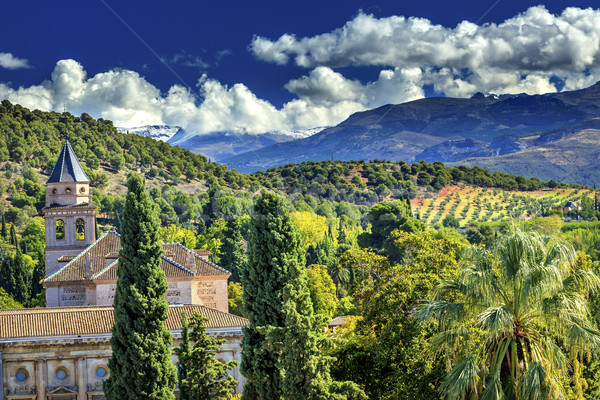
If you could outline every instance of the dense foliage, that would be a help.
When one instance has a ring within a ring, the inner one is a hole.
[[[332,380],[329,371],[331,360],[320,352],[320,346],[323,341],[324,318],[314,315],[310,293],[308,287],[303,248],[298,231],[292,223],[288,211],[282,198],[270,193],[263,193],[256,201],[250,226],[249,241],[249,262],[241,277],[244,287],[243,298],[250,324],[244,331],[242,346],[242,372],[247,379],[243,394],[244,399],[278,399],[283,398],[292,400],[317,399],[357,399],[364,398],[362,391],[352,382],[336,382]]]
[[[131,174],[128,179],[128,190],[123,219],[117,276],[117,284],[114,301],[115,322],[113,327],[111,339],[112,354],[108,364],[111,372],[109,377],[104,383],[104,390],[108,399],[174,399],[173,391],[176,380],[174,367],[172,363],[170,346],[172,338],[164,323],[167,318],[168,305],[164,295],[167,289],[167,283],[164,273],[160,267],[161,247],[158,235],[159,222],[155,209],[145,189],[143,178],[136,174]]]
[[[217,339],[207,334],[204,324],[209,319],[196,313],[189,318],[182,314],[182,342],[175,351],[179,360],[177,371],[179,394],[179,400],[225,400],[231,394],[237,382],[227,371],[232,369],[237,365],[237,361],[231,361],[224,363],[216,359],[214,352],[219,350],[219,346],[227,341],[223,339]]]
[[[569,367],[569,360],[590,352],[597,352],[600,347],[600,335],[589,318],[588,295],[600,287],[600,280],[587,265],[577,262],[577,256],[572,247],[534,233],[527,233],[517,230],[500,239],[493,251],[474,247],[465,256],[464,269],[455,277],[443,280],[435,289],[435,298],[420,306],[418,314],[421,319],[434,318],[440,322],[440,332],[431,341],[437,351],[445,353],[451,368],[440,387],[441,392],[447,399],[461,399],[474,394],[483,398],[565,398],[565,391],[562,384]]]

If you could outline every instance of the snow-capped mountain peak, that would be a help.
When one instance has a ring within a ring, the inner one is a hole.
[[[182,131],[182,128],[178,126],[160,125],[147,125],[145,126],[133,127],[129,128],[117,127],[117,130],[122,133],[136,134],[141,136],[148,137],[158,140],[167,141],[176,134],[180,131]]]

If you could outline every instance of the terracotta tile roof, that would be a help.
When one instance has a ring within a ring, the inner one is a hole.
[[[46,283],[57,282],[80,281],[85,279],[86,273],[86,265],[89,257],[89,264],[90,270],[88,276],[92,279],[117,280],[116,269],[119,261],[107,262],[116,259],[121,248],[120,235],[114,231],[109,231],[102,236],[69,262],[44,280]],[[165,254],[161,258],[161,267],[167,277],[199,276],[215,276],[230,275],[230,272],[208,261],[192,250],[188,249],[179,243],[166,243],[161,245]]]
[[[172,277],[194,276],[194,273],[186,268],[176,263],[172,260],[168,258],[163,255],[161,258],[161,267],[164,272],[167,278]],[[117,280],[117,273],[118,259],[108,266],[103,270],[91,277],[92,280]]]
[[[85,250],[64,266],[51,275],[46,278],[44,282],[53,282],[76,281],[83,280],[85,276],[85,267],[88,253],[92,276],[97,274],[107,268],[107,261],[105,257],[107,254],[119,251],[121,247],[120,240],[120,235],[114,231],[109,231],[94,242]]]
[[[196,275],[203,275],[207,276],[218,275],[230,275],[231,273],[225,269],[209,261],[194,250],[190,250],[178,242],[173,243],[163,243],[162,246],[165,252],[173,254],[172,259],[179,264],[189,267],[190,256],[192,256],[197,270]]]
[[[36,338],[55,336],[71,336],[86,335],[109,334],[114,323],[113,306],[85,306],[83,307],[45,308],[0,310],[0,340],[31,337]],[[170,306],[166,323],[167,328],[173,332],[181,329],[181,315],[184,311],[189,315],[197,312],[209,319],[206,324],[207,328],[226,328],[239,327],[248,325],[248,320],[240,317],[200,305],[185,305],[181,306]]]

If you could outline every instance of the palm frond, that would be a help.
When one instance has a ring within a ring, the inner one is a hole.
[[[539,342],[542,348],[545,355],[545,358],[552,369],[561,371],[566,374],[570,365],[569,361],[567,357],[563,352],[561,348],[556,344],[554,340],[546,338],[542,338]]]
[[[460,400],[466,397],[467,393],[471,390],[475,389],[477,378],[476,355],[470,355],[456,365],[446,376],[440,388],[440,393],[449,400]]]
[[[575,291],[582,291],[585,293],[595,292],[600,286],[600,278],[592,270],[584,269],[575,269],[569,276],[565,278],[563,282],[563,286],[568,290]]]
[[[543,386],[547,373],[543,366],[540,362],[535,362],[530,364],[520,383],[520,390],[521,395],[520,398],[530,400],[546,400],[548,396],[546,391]]]
[[[467,289],[468,289],[466,285],[457,279],[451,279],[447,280],[442,280],[434,289],[433,293],[435,299],[441,298],[443,295],[455,292],[462,294],[466,294]]]
[[[414,312],[414,314],[419,320],[424,321],[435,319],[439,321],[445,329],[449,323],[462,321],[464,316],[464,304],[440,300],[430,300],[422,303],[417,306]]]
[[[481,396],[480,400],[502,400],[506,399],[499,376],[495,375],[486,383],[486,387]]]
[[[588,312],[587,300],[580,292],[566,291],[562,291],[549,298],[544,299],[541,303],[541,310],[545,318],[546,322],[550,322],[554,321],[553,327],[568,326],[569,321],[586,319]]]
[[[460,343],[465,343],[469,338],[469,330],[464,326],[460,325],[455,327],[441,331],[431,337],[429,344],[433,352],[437,353],[445,351],[448,352],[448,351],[457,349]]]
[[[574,323],[568,329],[565,336],[565,345],[573,352],[599,351],[600,347],[600,332],[584,323],[578,324]]]
[[[478,326],[497,337],[511,332],[514,324],[514,317],[510,311],[506,306],[502,305],[503,306],[490,307],[480,314],[477,321]]]

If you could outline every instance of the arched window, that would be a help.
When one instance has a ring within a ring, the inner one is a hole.
[[[56,233],[56,238],[57,240],[61,240],[65,238],[65,225],[63,220],[60,219],[56,221],[55,231]]]
[[[84,240],[85,238],[85,223],[83,219],[79,218],[76,221],[76,239],[79,240]]]

